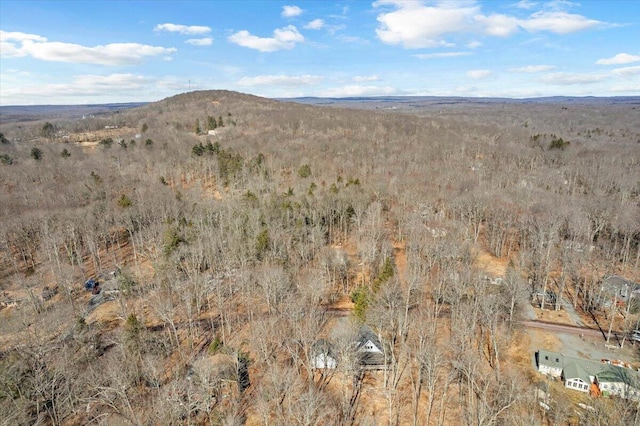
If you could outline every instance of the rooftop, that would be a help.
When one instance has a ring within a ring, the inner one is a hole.
[[[587,383],[591,383],[591,377],[597,377],[598,381],[623,382],[640,389],[640,374],[632,369],[581,358],[573,357],[550,351],[540,350],[536,354],[536,359],[539,365],[543,365],[548,367],[562,369],[564,378],[566,379],[579,378]]]

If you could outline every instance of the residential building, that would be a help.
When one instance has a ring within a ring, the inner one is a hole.
[[[597,361],[574,357],[540,349],[535,355],[536,367],[540,373],[563,380],[565,387],[594,395],[615,396],[640,401],[640,374],[633,369],[611,364],[607,360]]]

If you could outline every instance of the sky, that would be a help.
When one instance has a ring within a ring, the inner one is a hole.
[[[285,97],[436,96],[501,97],[518,98],[552,96],[640,96],[640,0],[539,1],[535,0],[345,1],[131,1],[74,1],[0,0],[0,105],[87,104],[154,101],[192,90],[226,89],[273,98]]]

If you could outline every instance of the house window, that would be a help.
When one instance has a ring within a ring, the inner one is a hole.
[[[555,361],[557,364],[559,362],[559,358],[556,358]]]
[[[549,360],[548,356],[545,356],[545,360],[549,361],[547,360]]]

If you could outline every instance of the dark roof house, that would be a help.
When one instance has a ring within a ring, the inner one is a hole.
[[[361,368],[374,370],[379,369],[385,369],[388,363],[387,357],[385,353],[385,348],[379,338],[368,325],[364,325],[360,328],[355,345],[356,351],[358,355]]]

